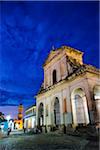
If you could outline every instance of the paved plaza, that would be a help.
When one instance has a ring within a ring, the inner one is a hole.
[[[22,134],[11,135],[0,140],[0,150],[99,150],[99,143],[98,138],[88,137],[72,135],[57,134],[51,133],[53,134],[36,134],[32,135]]]

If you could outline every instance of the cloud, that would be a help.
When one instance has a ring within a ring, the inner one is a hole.
[[[13,106],[17,106],[21,103],[25,104],[26,103],[28,102],[30,105],[33,101],[33,104],[35,102],[34,97],[32,94],[28,95],[29,94],[24,94],[20,93],[22,94],[19,93],[11,92],[0,89],[0,104],[1,106],[8,105]],[[30,102],[27,101],[31,100],[30,101]]]
[[[26,106],[33,102],[34,98],[32,96],[36,95],[41,84],[43,80],[43,72],[42,65],[47,57],[49,53],[52,46],[59,47],[63,45],[68,45],[74,47],[83,51],[86,53],[85,57],[85,63],[91,63],[96,66],[99,66],[98,59],[96,59],[99,49],[98,43],[99,23],[98,17],[99,15],[98,3],[96,2],[53,2],[36,2],[1,2],[1,14],[0,31],[1,35],[0,44],[0,84],[1,82],[0,88],[5,91],[5,98],[2,97],[1,100],[2,105],[7,104],[17,104],[20,102],[19,98],[21,95],[21,99]],[[13,95],[14,97],[15,100],[13,100]],[[23,97],[23,93],[25,94]],[[91,50],[94,49],[95,51]],[[29,97],[26,96],[29,95]]]

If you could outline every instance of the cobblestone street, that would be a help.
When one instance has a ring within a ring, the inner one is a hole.
[[[21,134],[23,135],[9,135],[11,136],[7,138],[7,137],[1,140],[0,141],[0,150],[58,150],[56,149],[61,150],[98,150],[99,148],[99,142],[95,139],[94,141],[91,137],[91,139],[88,139],[84,137],[73,136],[69,135],[59,134],[53,135],[55,134],[43,134],[31,135],[27,135]]]

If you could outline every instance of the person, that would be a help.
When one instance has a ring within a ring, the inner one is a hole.
[[[11,128],[8,128],[7,134],[9,137],[11,130]]]
[[[25,134],[26,129],[27,128],[23,127],[24,132]]]

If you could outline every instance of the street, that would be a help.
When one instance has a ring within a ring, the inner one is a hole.
[[[90,138],[90,139],[87,138],[82,136],[80,137],[75,135],[69,135],[49,133],[50,134],[36,134],[32,135],[22,134],[13,134],[8,137],[6,137],[0,140],[0,150],[98,150],[99,148],[99,143],[97,139]]]

